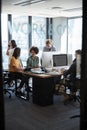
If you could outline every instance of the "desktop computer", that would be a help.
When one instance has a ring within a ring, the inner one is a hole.
[[[53,67],[60,66],[67,66],[68,64],[67,54],[54,54],[52,55],[53,59],[52,57],[53,61]]]
[[[45,67],[52,67],[63,66],[67,66],[68,64],[68,59],[67,54],[60,54],[57,52],[43,52],[42,55],[42,65],[40,66]]]
[[[42,52],[41,63],[42,61],[41,65],[43,68],[50,67],[54,66],[53,65],[52,54],[52,52]]]

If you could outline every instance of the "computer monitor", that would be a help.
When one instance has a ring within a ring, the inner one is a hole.
[[[52,53],[53,52],[42,52],[41,62],[41,66],[44,67],[52,67],[53,66]]]
[[[53,54],[53,67],[60,66],[66,66],[68,62],[67,61],[67,54]]]

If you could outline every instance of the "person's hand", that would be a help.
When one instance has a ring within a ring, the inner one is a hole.
[[[10,44],[8,44],[8,51],[10,48]]]
[[[61,68],[61,74],[63,74],[65,70],[65,68]]]
[[[21,67],[19,68],[18,69],[19,72],[23,72],[23,68]]]
[[[25,70],[22,68],[20,68],[21,73],[23,71]]]

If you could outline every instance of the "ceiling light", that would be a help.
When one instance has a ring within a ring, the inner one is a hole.
[[[73,11],[78,11],[82,10],[82,7],[77,8],[67,9],[63,10],[64,11],[72,12]]]
[[[54,7],[50,8],[55,10],[58,9],[62,9],[62,7]]]
[[[47,0],[25,0],[27,1],[22,1],[14,3],[12,4],[15,5],[19,5],[23,6],[30,5],[32,4],[45,2]]]

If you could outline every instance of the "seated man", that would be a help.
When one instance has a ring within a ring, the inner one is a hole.
[[[64,70],[63,73],[64,77],[69,76],[69,79],[73,81],[76,77],[76,61],[77,55],[81,55],[81,50],[76,50],[75,53],[75,59],[74,59],[72,64],[71,65],[68,70]]]
[[[63,72],[62,72],[65,78],[69,78],[69,80],[73,85],[75,83],[76,75],[76,68],[77,62],[76,64],[77,55],[81,55],[81,50],[76,50],[75,53],[75,59],[74,59],[72,64],[71,65],[68,70],[63,70]],[[69,87],[72,92],[73,90],[72,86],[74,86],[69,84],[70,86]]]

